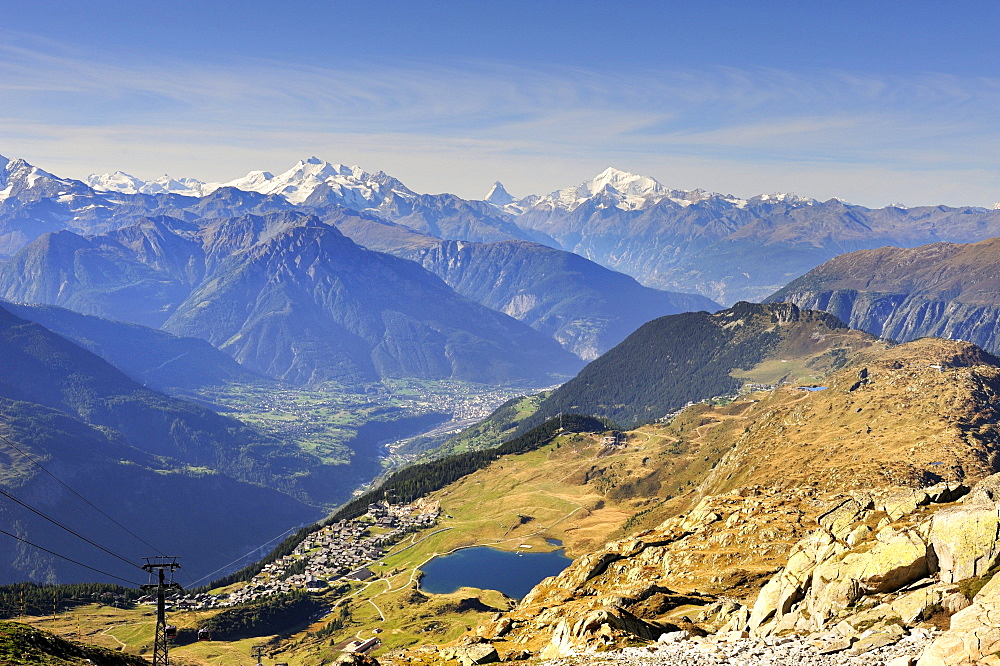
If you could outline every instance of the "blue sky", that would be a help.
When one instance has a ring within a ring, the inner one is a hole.
[[[672,188],[702,188],[740,195],[788,191],[824,199],[835,196],[866,205],[947,203],[989,206],[1000,200],[1000,65],[995,29],[1000,23],[1000,3],[922,2],[519,2],[264,2],[74,3],[13,0],[0,27],[0,152],[72,178],[119,169],[147,179],[166,173],[212,181],[233,179],[254,168],[279,172],[310,155],[394,174],[415,190],[481,197],[496,178],[518,196],[576,184],[610,166],[655,177]]]

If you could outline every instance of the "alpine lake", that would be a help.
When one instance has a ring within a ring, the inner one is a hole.
[[[485,546],[459,549],[447,555],[436,557],[421,567],[424,574],[420,582],[421,589],[428,593],[445,594],[457,591],[461,587],[496,590],[512,598],[521,599],[538,583],[545,578],[560,573],[572,562],[560,549],[548,552],[532,552],[521,549],[515,552],[505,551]]]

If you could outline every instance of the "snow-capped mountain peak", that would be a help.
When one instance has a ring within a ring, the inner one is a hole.
[[[504,206],[515,201],[515,198],[509,194],[503,185],[500,181],[495,181],[484,199],[484,200],[497,206]]]
[[[323,185],[329,195],[350,207],[359,210],[378,206],[391,191],[404,196],[411,196],[415,194],[397,180],[381,172],[370,174],[358,166],[349,166],[327,162],[315,157],[299,161],[290,169],[278,175],[263,171],[254,171],[239,179],[218,185],[215,187],[234,187],[242,190],[253,191],[268,195],[280,195],[293,204],[301,204]]]
[[[100,174],[101,175],[92,174],[86,177],[85,181],[87,185],[96,190],[101,191],[111,191],[132,194],[138,193],[146,183],[136,177],[119,170],[112,173]]]
[[[611,187],[618,192],[627,196],[649,197],[651,195],[665,194],[669,190],[653,178],[622,171],[614,168],[610,167],[592,179],[582,184],[593,194]]]
[[[58,191],[59,195],[64,194],[64,189],[73,189],[75,181],[58,178],[52,174],[32,165],[20,158],[9,159],[0,155],[0,197],[1,201],[41,185],[53,188]]]
[[[127,194],[177,194],[188,196],[200,197],[215,188],[197,179],[189,178],[183,178],[175,179],[166,174],[154,180],[146,181],[119,170],[109,174],[89,175],[84,182],[93,189],[97,191]]]
[[[572,210],[596,196],[600,196],[602,206],[613,206],[628,210],[641,207],[653,201],[669,196],[670,191],[653,178],[638,175],[610,167],[594,177],[576,186],[556,191],[538,200],[557,208]]]

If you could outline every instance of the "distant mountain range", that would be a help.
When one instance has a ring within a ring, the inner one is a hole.
[[[482,201],[465,200],[450,194],[418,194],[390,175],[308,158],[279,175],[258,171],[225,183],[204,183],[188,178],[162,177],[148,182],[120,173],[92,176],[85,183],[56,177],[19,160],[0,161],[0,253],[9,255],[47,231],[67,229],[86,234],[103,233],[131,223],[140,215],[170,215],[187,221],[306,208],[324,218],[341,208],[365,213],[416,232],[446,240],[485,242],[528,240],[571,252],[633,277],[646,286],[703,295],[725,305],[740,300],[760,300],[807,271],[841,253],[890,245],[913,247],[933,242],[973,242],[1000,235],[1000,210],[945,206],[865,208],[834,199],[822,202],[792,194],[770,194],[745,198],[696,190],[671,190],[653,179],[609,168],[591,180],[541,196],[513,197],[497,182]]]
[[[896,341],[907,341],[930,336],[969,341],[993,353],[1000,353],[1000,237],[972,244],[936,243],[909,249],[890,247],[854,252],[836,257],[790,283],[767,299],[772,302],[783,301],[794,302],[800,306],[828,311],[856,328]]]
[[[254,372],[296,383],[331,381],[369,381],[384,377],[455,378],[480,382],[543,381],[552,373],[573,373],[581,363],[552,341],[516,320],[464,299],[415,263],[362,248],[331,226],[306,213],[290,211],[262,216],[251,215],[202,221],[202,226],[169,217],[144,217],[129,226],[87,238],[67,230],[45,234],[21,250],[0,269],[0,292],[8,300],[61,306],[91,315],[160,328],[174,334],[205,339]]]
[[[605,268],[578,255],[536,243],[515,240],[484,243],[465,241],[447,241],[419,234],[397,224],[359,216],[340,216],[335,223],[344,233],[363,245],[415,261],[440,277],[457,292],[487,307],[507,314],[554,338],[564,347],[584,360],[592,360],[615,345],[645,322],[663,315],[702,310],[714,312],[722,306],[700,295],[661,291],[642,286],[631,277]]]

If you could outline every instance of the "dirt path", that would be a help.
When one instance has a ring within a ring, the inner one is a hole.
[[[123,642],[115,636],[109,632],[113,629],[120,626],[127,626],[123,622],[122,624],[112,625],[104,629],[100,634],[107,636],[111,638],[119,644],[123,649],[128,647],[126,643]]]

